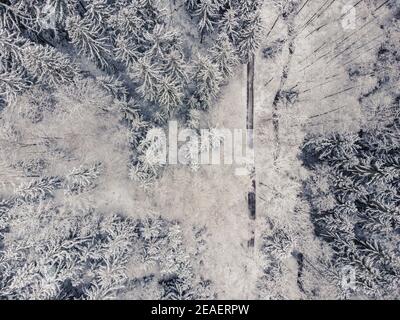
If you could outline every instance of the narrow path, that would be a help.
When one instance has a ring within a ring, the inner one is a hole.
[[[254,151],[254,135],[253,131],[254,127],[254,70],[255,58],[253,53],[247,65],[247,116],[246,123],[247,135],[247,139],[248,147]],[[251,185],[247,195],[248,207],[249,212],[249,216],[251,220],[256,220],[256,182],[255,165],[254,170],[251,174],[252,174],[251,181]],[[254,226],[251,230],[251,235],[248,244],[249,247],[254,247],[255,237],[255,231]]]

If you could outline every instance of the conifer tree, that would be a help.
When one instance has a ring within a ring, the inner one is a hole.
[[[95,187],[95,183],[101,172],[101,163],[95,163],[90,166],[82,166],[74,168],[66,175],[64,182],[65,192],[68,194],[77,194],[91,189]]]
[[[24,91],[29,88],[32,83],[26,78],[25,70],[20,67],[15,68],[11,69],[7,69],[2,65],[0,60],[0,99],[3,99],[5,101],[11,101],[15,99],[17,95],[18,95]]]
[[[114,50],[116,58],[124,63],[128,67],[137,61],[137,60],[144,55],[140,51],[140,46],[134,42],[131,38],[123,34],[118,34],[115,39],[115,46]]]
[[[55,190],[60,187],[61,180],[57,177],[41,177],[43,178],[34,179],[28,182],[24,182],[17,187],[15,191],[17,201],[22,202],[37,202],[45,199],[52,196]]]
[[[35,38],[39,34],[42,29],[42,21],[41,12],[44,6],[43,2],[39,0],[34,0],[30,1],[24,0],[17,0],[11,1],[8,4],[0,2],[0,27],[4,27],[10,30],[16,30],[20,31],[25,30],[27,35]]]
[[[128,93],[126,88],[123,82],[119,79],[112,76],[104,75],[105,76],[100,76],[96,78],[96,82],[104,89],[115,98],[122,100],[126,100],[127,95]]]
[[[73,1],[69,0],[48,0],[47,2],[48,12],[52,15],[51,19],[52,19],[54,23],[53,27],[57,30],[60,27],[64,27],[65,23],[65,21],[68,15],[75,12],[75,7]]]
[[[179,105],[181,101],[183,95],[182,88],[179,83],[170,76],[164,76],[159,82],[157,90],[158,92],[157,100],[161,106],[164,106],[168,111],[173,108]]]
[[[55,85],[71,83],[77,75],[77,67],[64,55],[55,49],[48,46],[43,46],[32,44],[22,47],[22,61],[23,65],[33,78],[40,82],[55,86]]]
[[[0,61],[6,66],[11,64],[15,66],[15,64],[20,63],[22,55],[21,48],[27,41],[24,39],[15,32],[11,32],[7,29],[0,29]]]
[[[152,101],[156,100],[158,89],[158,85],[161,79],[160,68],[154,63],[151,60],[147,55],[145,57],[138,59],[138,61],[133,64],[130,70],[130,75],[135,82],[136,82],[140,85],[136,90],[141,96],[147,100]]]
[[[193,74],[193,80],[196,85],[195,92],[195,96],[199,102],[201,108],[206,109],[210,107],[212,100],[216,98],[218,93],[219,93],[222,80],[222,76],[218,66],[214,63],[206,56],[198,55],[198,57],[194,67]]]
[[[143,36],[143,30],[146,30],[145,26],[145,22],[140,12],[140,8],[137,3],[132,3],[128,5],[125,4],[120,6],[118,11],[117,11],[110,17],[109,22],[112,27],[119,33],[117,34],[122,34],[126,37],[131,39],[136,44]]]
[[[79,51],[101,67],[106,68],[109,66],[110,48],[109,38],[105,35],[100,26],[87,20],[86,18],[81,19],[79,16],[69,17],[67,21],[67,30],[73,45],[76,46]]]
[[[262,28],[261,20],[258,10],[253,12],[249,13],[243,17],[237,42],[237,49],[240,55],[242,62],[246,63],[249,59],[251,55],[255,52],[259,45]]]
[[[239,18],[239,12],[236,7],[231,7],[224,12],[218,24],[221,31],[221,32],[227,34],[230,39],[232,43],[236,43],[238,39],[240,23]]]
[[[191,13],[193,13],[198,7],[198,0],[185,0],[185,5],[187,10]]]
[[[170,76],[175,80],[179,81],[185,84],[188,82],[188,73],[187,71],[188,67],[183,54],[180,50],[172,50],[171,52],[167,54],[164,58],[164,64],[163,68],[165,73]]]
[[[218,1],[212,0],[201,0],[197,5],[196,9],[193,13],[194,16],[198,17],[199,21],[198,22],[198,28],[200,32],[202,39],[205,32],[210,32],[214,31],[214,28],[217,22],[217,19],[219,15],[219,11],[220,7]]]
[[[86,10],[85,16],[87,20],[92,22],[105,28],[107,24],[108,20],[111,16],[113,12],[112,8],[109,4],[108,6],[107,0],[89,0],[88,3],[86,7],[87,12]]]
[[[144,32],[144,38],[148,44],[147,54],[153,57],[157,57],[164,58],[164,55],[168,53],[173,49],[180,48],[181,44],[179,33],[174,30],[166,30],[164,25],[159,24],[155,26],[152,32]]]
[[[210,50],[212,61],[219,66],[219,69],[225,79],[229,77],[233,74],[233,68],[239,64],[239,59],[238,59],[236,51],[230,41],[226,34],[221,34],[217,39],[215,44]]]

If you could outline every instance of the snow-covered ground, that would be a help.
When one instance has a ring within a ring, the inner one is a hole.
[[[59,186],[47,193],[41,189],[38,197],[91,212],[95,211],[107,216],[113,213],[136,222],[135,236],[147,240],[142,223],[149,217],[160,217],[173,225],[178,224],[177,239],[171,255],[191,264],[179,270],[194,274],[194,279],[210,280],[213,293],[219,299],[334,299],[338,297],[338,287],[325,276],[322,261],[331,254],[331,248],[317,236],[311,218],[309,204],[303,196],[305,182],[310,175],[303,162],[301,149],[307,135],[334,132],[358,133],[364,121],[360,97],[378,84],[374,75],[350,78],[351,67],[358,64],[375,64],[377,50],[382,42],[384,24],[388,15],[393,13],[383,0],[274,1],[264,0],[261,11],[263,29],[255,55],[254,80],[254,134],[256,197],[256,220],[250,220],[247,197],[251,184],[250,176],[237,174],[237,165],[200,165],[197,171],[188,166],[170,164],[163,167],[157,179],[147,189],[129,178],[129,170],[138,163],[132,160],[132,145],[127,142],[130,133],[117,108],[123,102],[99,89],[98,78],[106,73],[87,57],[75,59],[83,71],[96,80],[79,80],[78,89],[71,85],[50,92],[53,100],[40,104],[41,109],[47,102],[56,109],[43,110],[44,118],[34,124],[26,115],[33,105],[32,96],[42,96],[44,91],[30,95],[21,95],[1,113],[3,150],[0,155],[1,200],[10,198],[20,205],[15,192],[24,193],[15,187],[41,175],[63,177],[79,165],[101,162],[104,170],[99,175],[84,181],[83,193],[69,194]],[[201,110],[201,128],[245,129],[247,110],[247,65],[241,64],[235,68],[233,76],[225,80],[220,93],[208,110]],[[191,65],[198,53],[207,55],[215,39],[205,36],[200,38],[194,18],[189,16],[181,1],[165,2],[167,6],[167,25],[181,31],[185,58]],[[122,290],[124,298],[161,298],[161,282],[170,279],[155,265],[141,263],[150,255],[143,246],[143,256],[136,253],[126,260],[129,285],[155,276],[148,294],[127,286]],[[20,159],[36,160],[38,153],[47,161],[38,175],[24,176]],[[131,80],[129,72],[124,71],[119,74],[130,90],[138,84]],[[167,236],[155,250],[168,251],[171,244]],[[5,201],[0,203],[0,215],[12,205]],[[254,233],[255,246],[248,246]],[[146,104],[137,110],[149,112]],[[288,10],[287,3],[293,3],[293,10]],[[74,54],[69,46],[64,52]],[[180,127],[185,126],[181,118]]]

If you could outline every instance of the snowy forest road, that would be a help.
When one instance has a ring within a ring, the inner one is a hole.
[[[248,147],[254,150],[254,138],[253,134],[254,124],[254,67],[255,63],[254,62],[255,58],[253,53],[247,65],[247,107],[246,128],[248,131],[247,139],[248,139]],[[255,220],[256,216],[256,197],[255,166],[252,173],[250,191],[248,191],[247,197],[249,216],[251,220]],[[251,236],[249,240],[248,247],[254,247],[255,235],[254,227],[251,231]]]

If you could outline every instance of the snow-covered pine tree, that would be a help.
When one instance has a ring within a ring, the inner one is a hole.
[[[124,63],[128,67],[137,61],[143,54],[140,49],[140,45],[134,42],[131,37],[129,37],[124,34],[118,34],[115,39],[115,44],[114,51],[116,58]]]
[[[97,24],[93,23],[86,18],[81,18],[78,16],[68,17],[67,24],[67,31],[73,45],[77,48],[79,52],[85,55],[102,68],[106,68],[109,67],[109,62],[111,50],[110,47],[110,39],[103,31],[101,27]]]
[[[260,251],[262,259],[262,275],[259,279],[257,284],[260,296],[264,298],[267,297],[271,298],[271,294],[276,294],[275,291],[270,289],[276,286],[276,281],[282,281],[284,278],[284,274],[286,261],[292,257],[293,252],[295,252],[294,247],[294,240],[291,234],[291,230],[285,227],[285,228],[275,225],[271,219],[266,219],[265,224],[266,224],[264,232],[260,237]]]
[[[41,13],[43,8],[45,4],[40,0],[12,0],[5,3],[4,1],[0,2],[0,27],[3,27],[12,30],[24,31],[28,36],[35,37],[42,31],[42,20]]]
[[[142,139],[144,139],[147,131],[150,126],[149,122],[145,121],[142,116],[138,112],[138,108],[134,101],[130,99],[123,109],[123,113],[125,118],[130,123],[129,141],[132,146],[136,148],[138,146]]]
[[[71,83],[78,74],[76,65],[71,62],[69,58],[50,46],[43,46],[30,43],[32,44],[26,45],[22,48],[22,63],[24,67],[35,80],[42,83],[48,84],[52,86]]]
[[[10,69],[6,68],[2,65],[2,61],[0,59],[0,101],[9,102],[13,100],[20,94],[29,88],[32,83],[27,79],[25,70],[21,67],[17,67]]]
[[[218,65],[212,62],[210,58],[202,55],[198,55],[198,56],[193,69],[193,81],[195,85],[194,95],[199,103],[200,107],[203,109],[208,109],[211,105],[212,100],[216,98],[220,90],[220,88],[223,78]]]
[[[155,111],[152,115],[151,121],[155,123],[154,124],[158,126],[165,125],[169,117],[169,116],[166,110],[162,109],[158,109],[160,110]]]
[[[350,156],[362,148],[361,147],[358,134],[352,133],[348,133],[340,134],[336,133],[332,133],[325,136],[310,136],[307,140],[303,146],[306,152],[311,151],[318,159],[323,160],[329,161],[331,163],[335,162],[338,159],[348,159],[352,157]]]
[[[168,300],[193,300],[194,298],[194,294],[193,289],[189,287],[187,283],[185,281],[178,277],[174,277],[160,283],[162,286],[164,291],[163,295],[163,299]]]
[[[210,50],[212,61],[219,66],[219,70],[221,71],[222,75],[225,79],[230,77],[233,73],[233,69],[239,64],[239,60],[236,51],[230,41],[228,36],[225,34],[221,34],[217,39],[214,45]]]
[[[21,48],[26,42],[26,40],[20,36],[17,32],[11,32],[7,29],[0,29],[0,61],[6,66],[16,66],[16,64],[20,63],[22,54]]]
[[[69,14],[74,14],[76,9],[77,2],[70,0],[47,0],[46,4],[47,10],[49,16],[48,18],[53,25],[52,26],[56,31],[65,26],[65,22]]]
[[[183,89],[179,82],[170,76],[164,76],[159,80],[157,91],[158,91],[157,98],[158,103],[163,107],[165,107],[168,112],[179,105],[181,103],[183,95]]]
[[[164,24],[157,24],[151,32],[144,32],[144,38],[147,42],[147,46],[146,50],[148,55],[152,57],[164,58],[164,55],[169,53],[172,50],[180,49],[182,44],[181,37],[177,31],[172,29],[167,31]]]
[[[193,13],[198,7],[198,0],[185,0],[185,6],[189,13]]]
[[[129,4],[125,3],[118,6],[119,10],[115,12],[110,18],[109,23],[116,32],[123,35],[127,38],[131,39],[133,43],[138,43],[138,40],[143,37],[143,30],[147,30],[146,23],[143,19],[147,16],[141,17],[143,16],[140,12],[140,7],[137,2]]]
[[[15,196],[18,202],[24,203],[25,202],[37,202],[45,199],[49,197],[53,196],[53,192],[61,186],[61,179],[58,177],[41,177],[41,178],[30,180],[32,181],[21,183],[15,190]]]
[[[64,180],[64,186],[66,194],[77,194],[91,189],[96,186],[96,181],[100,175],[102,167],[100,163],[95,163],[92,165],[88,166],[83,165],[79,167],[73,168],[66,176]]]
[[[246,14],[241,17],[241,25],[239,31],[237,42],[237,50],[240,54],[241,59],[243,63],[248,62],[251,56],[255,52],[259,45],[261,38],[262,25],[259,11],[255,11]]]
[[[219,22],[218,23],[219,28],[221,32],[226,34],[229,38],[232,43],[236,43],[238,41],[239,29],[240,25],[239,16],[239,12],[237,8],[233,7],[231,7],[226,10],[223,14]]]
[[[130,71],[130,75],[133,80],[139,84],[136,90],[143,98],[150,101],[154,101],[157,97],[158,89],[158,85],[161,79],[161,71],[159,66],[152,62],[151,57],[146,56],[141,58],[131,66]]]
[[[145,172],[149,173],[152,177],[156,177],[164,164],[160,159],[160,155],[162,151],[165,146],[163,143],[162,139],[153,136],[148,134],[151,128],[146,135],[146,138],[141,141],[138,146],[138,155],[137,160],[138,158],[140,168]]]
[[[202,40],[204,35],[207,31],[208,33],[213,32],[219,16],[219,12],[220,6],[219,1],[215,0],[200,0],[197,4],[196,10],[192,13],[196,17],[198,17],[198,28],[201,35]]]
[[[137,162],[136,164],[132,165],[129,171],[129,178],[133,181],[137,183],[142,187],[145,189],[149,188],[155,181],[156,176],[151,172],[147,171],[145,167],[143,166],[141,162]]]
[[[107,75],[103,75],[96,78],[96,82],[98,83],[100,87],[104,89],[115,98],[118,99],[125,101],[128,93],[128,92],[122,80],[119,79],[112,76]]]
[[[233,0],[233,6],[240,8],[241,14],[248,15],[246,14],[252,13],[259,10],[263,2],[263,0]],[[283,1],[290,1],[288,2],[297,1],[295,0],[282,0]],[[281,1],[281,0],[277,0],[277,1]]]
[[[181,50],[173,50],[166,55],[165,54],[163,69],[166,74],[171,77],[175,80],[182,82],[183,85],[187,83],[189,79],[188,78],[188,66],[184,58],[184,56]]]
[[[102,27],[104,31],[107,27],[108,23],[108,19],[112,16],[113,12],[113,8],[109,5],[107,0],[87,0],[86,10],[85,16],[87,20]]]
[[[120,33],[124,33],[128,36],[133,36],[133,40],[136,42],[143,38],[144,31],[151,32],[157,24],[161,24],[165,23],[166,11],[158,0],[155,1],[151,0],[150,1],[144,0],[132,2],[122,0],[118,6],[120,9],[110,20],[110,21],[114,28]]]
[[[131,99],[124,99],[118,101],[118,105],[121,111],[123,120],[124,119],[131,123],[135,121],[135,119],[139,117],[139,107],[135,100]]]

